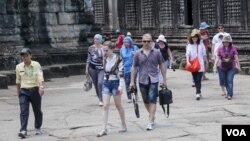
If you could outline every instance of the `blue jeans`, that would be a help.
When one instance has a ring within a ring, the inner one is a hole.
[[[130,82],[131,78],[131,73],[124,73],[124,78],[126,87],[127,97],[129,99],[131,99],[131,93],[129,91]],[[135,95],[137,95],[137,89],[136,82],[137,74],[135,74],[135,81],[134,79],[135,87]]]
[[[233,95],[233,82],[234,76],[236,72],[236,70],[237,69],[233,68],[229,70],[221,70],[222,79],[224,79],[226,88],[227,90],[227,95],[232,97]]]
[[[40,129],[40,128],[42,125],[43,118],[43,114],[41,110],[41,102],[42,98],[39,93],[38,90],[39,88],[37,87],[35,87],[31,89],[25,89],[21,88],[19,97],[20,113],[21,111],[20,116],[21,127],[20,131],[27,131],[28,120],[29,116],[29,105],[31,102],[31,106],[32,104],[35,120],[35,128]]]
[[[119,80],[104,80],[102,87],[102,94],[106,94],[112,96],[116,96],[117,95],[117,91],[119,86]]]
[[[155,104],[157,103],[158,89],[158,82],[156,83],[151,83],[147,85],[142,84],[140,83],[139,85],[143,100],[145,104],[149,104],[151,103]]]
[[[223,77],[223,73],[221,68],[219,67],[217,67],[217,71],[218,73],[220,86],[225,86],[225,79]]]

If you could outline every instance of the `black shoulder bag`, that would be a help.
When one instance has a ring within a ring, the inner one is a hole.
[[[169,117],[170,105],[172,102],[173,104],[172,96],[172,92],[171,90],[166,88],[162,88],[159,92],[159,104],[161,105],[164,112],[164,115],[166,115],[166,113],[164,105],[167,105],[167,117]]]

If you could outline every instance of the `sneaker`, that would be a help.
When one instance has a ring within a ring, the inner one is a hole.
[[[196,100],[200,100],[201,96],[201,94],[196,94]]]
[[[132,103],[132,100],[130,99],[128,99],[127,103]]]
[[[22,131],[17,135],[21,138],[26,138],[27,136],[27,132],[26,131]]]
[[[154,128],[154,123],[153,122],[149,122],[146,128],[147,131],[153,130]]]
[[[228,96],[227,99],[230,100],[233,98],[230,96]]]
[[[101,131],[97,134],[97,137],[101,137],[107,135],[107,129],[105,129]]]
[[[99,106],[102,107],[103,106],[103,102],[99,102]]]
[[[35,131],[35,135],[41,135],[42,134],[40,129],[38,128],[36,128]]]

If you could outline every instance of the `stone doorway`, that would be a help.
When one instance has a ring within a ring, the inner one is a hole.
[[[192,8],[193,10],[192,4],[192,0],[184,0],[185,10],[185,25],[193,25],[193,15]]]

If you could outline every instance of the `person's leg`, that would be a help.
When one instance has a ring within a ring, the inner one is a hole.
[[[225,83],[224,76],[222,75],[224,75],[222,71],[218,66],[217,69],[218,74],[219,78],[219,82],[221,87],[222,92],[222,96],[225,96],[226,94]]]
[[[129,87],[130,85],[130,73],[125,73],[124,76],[125,83],[127,95],[127,97],[129,101],[127,102],[132,102],[131,99],[131,95]]]
[[[139,84],[139,86],[141,93],[144,104],[145,107],[148,112],[149,112],[149,102],[148,95],[149,89],[149,85],[147,85]]]
[[[114,98],[115,105],[117,110],[118,110],[122,125],[122,129],[118,132],[126,132],[127,130],[125,120],[125,114],[124,109],[121,104],[121,96],[123,95],[119,94],[117,95],[115,95]]]
[[[110,98],[112,97],[108,94],[103,94],[103,130],[107,130],[108,115],[110,103]]]
[[[227,83],[228,95],[228,99],[231,99],[233,95],[233,81],[235,73],[235,68],[232,69],[227,71]]]
[[[28,96],[21,91],[21,93],[19,97],[20,113],[20,121],[21,125],[20,132],[23,131],[27,132],[27,128],[29,115],[29,100]]]
[[[38,91],[38,87],[35,91],[33,91],[30,97],[30,101],[32,105],[33,110],[35,118],[35,129],[40,129],[42,124],[43,118],[43,114],[41,108],[41,102],[42,98],[39,93]]]
[[[98,92],[97,90],[98,94],[98,97],[100,102],[102,102],[103,101],[102,96],[102,88],[104,77],[104,70],[99,70],[98,75],[98,83],[97,81],[98,88]]]
[[[92,69],[90,66],[89,69],[89,74],[91,78],[95,88],[96,94],[99,100],[98,89],[98,70]]]
[[[200,94],[201,94],[201,82],[203,74],[203,72],[198,72],[196,78],[196,82],[197,80],[196,84],[197,86],[196,85],[197,93]]]
[[[149,104],[150,102],[149,107],[149,118],[151,122],[154,122],[155,117],[156,107],[158,92],[158,83],[152,83],[151,85],[150,83],[149,94]]]

